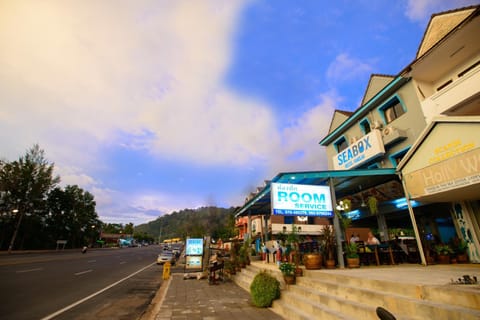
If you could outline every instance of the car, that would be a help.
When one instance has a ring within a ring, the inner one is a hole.
[[[169,262],[173,265],[175,262],[175,258],[174,254],[170,251],[163,251],[162,253],[158,255],[157,260],[157,265],[162,265],[167,262]]]

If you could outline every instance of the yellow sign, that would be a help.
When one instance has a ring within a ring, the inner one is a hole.
[[[404,177],[407,189],[412,198],[416,198],[446,191],[475,184],[480,183],[480,147],[450,158],[446,160],[413,172],[405,174]]]
[[[461,139],[456,139],[448,143],[438,147],[434,149],[434,156],[429,159],[429,164],[433,164],[450,158],[466,152],[474,148],[476,144],[472,142],[468,143],[462,143]]]

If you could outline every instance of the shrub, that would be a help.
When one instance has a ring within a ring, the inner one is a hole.
[[[250,292],[253,304],[258,307],[270,307],[274,299],[278,299],[280,296],[280,282],[276,278],[269,274],[265,271],[260,271],[254,278],[250,286]]]

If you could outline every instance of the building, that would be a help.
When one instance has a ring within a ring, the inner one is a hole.
[[[479,185],[480,153],[478,137],[480,108],[480,43],[477,39],[480,32],[480,6],[472,6],[433,15],[422,39],[415,59],[396,76],[372,75],[359,108],[352,112],[338,110],[334,112],[328,134],[318,143],[326,148],[329,172],[295,172],[279,174],[270,181],[295,184],[330,185],[332,205],[353,219],[354,226],[372,228],[385,242],[405,233],[416,237],[420,261],[425,265],[436,243],[452,243],[456,240],[466,240],[469,244],[471,262],[479,262],[480,216],[480,189]],[[272,210],[270,200],[271,189],[269,184],[247,199],[245,205],[238,210],[237,216],[263,215],[273,231],[274,225],[288,231],[288,224],[299,222],[296,217],[270,215]],[[325,219],[317,220],[316,224],[339,223]],[[337,246],[341,246],[341,234],[337,234]],[[456,170],[462,166],[468,166],[468,170]],[[342,254],[339,250],[339,261]]]

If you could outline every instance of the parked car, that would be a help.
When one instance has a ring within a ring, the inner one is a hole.
[[[158,255],[157,260],[157,265],[162,265],[167,262],[170,262],[172,265],[175,264],[175,258],[174,254],[170,251],[163,251],[162,253]]]

